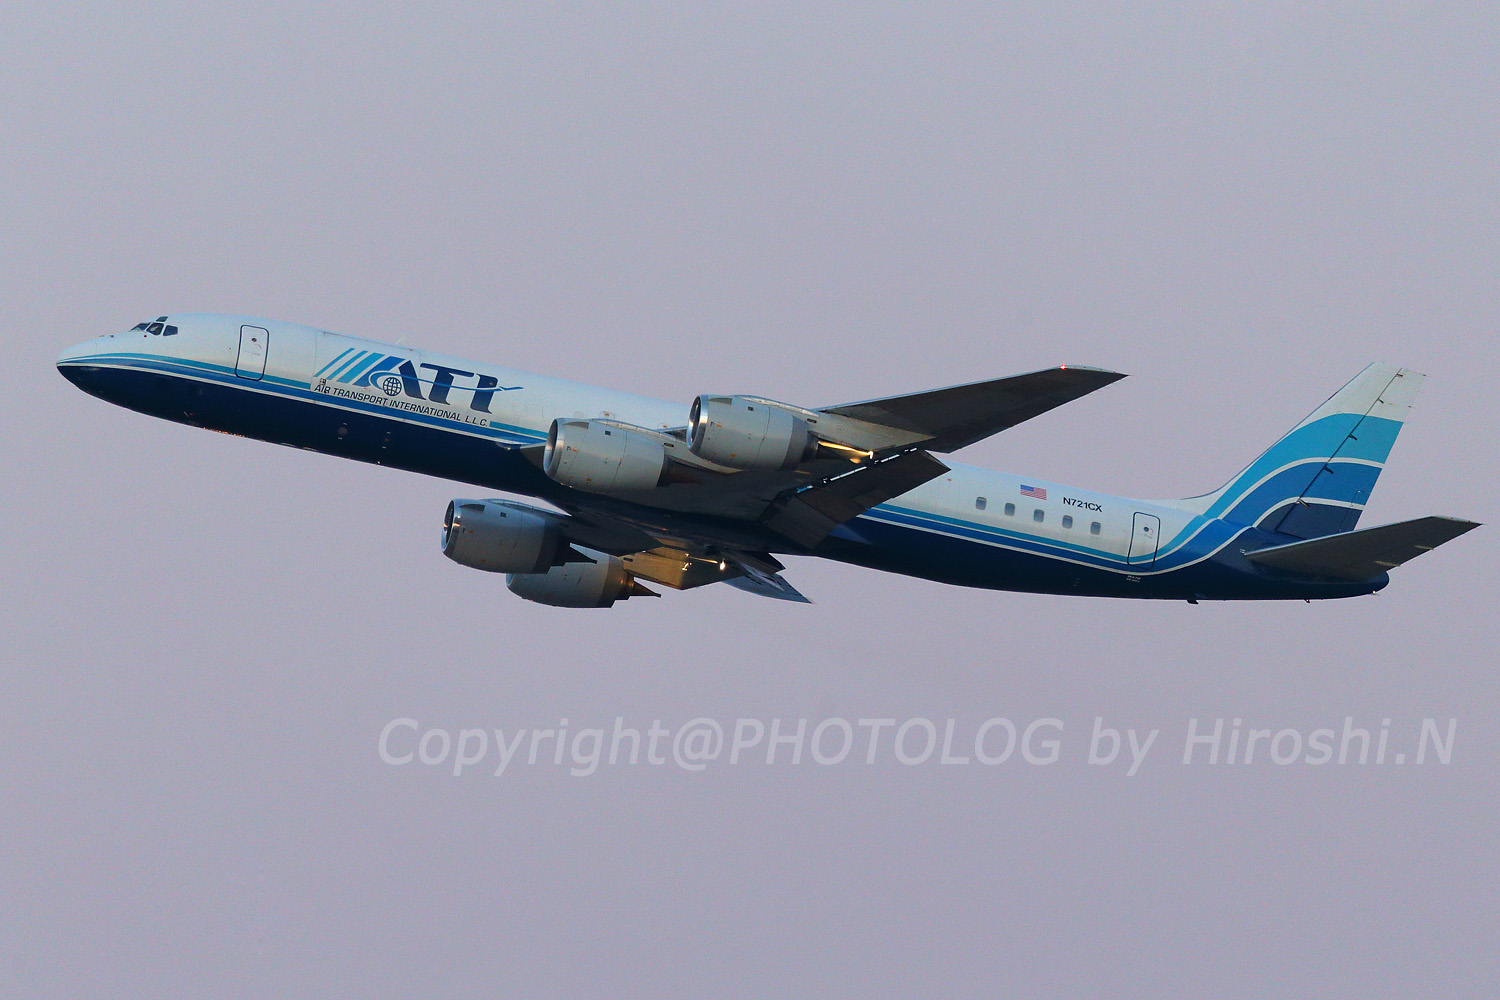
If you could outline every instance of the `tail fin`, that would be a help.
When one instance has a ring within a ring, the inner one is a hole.
[[[1179,506],[1192,512],[1308,539],[1350,531],[1355,527],[1425,376],[1417,372],[1390,365],[1371,364],[1219,491],[1179,502]]]

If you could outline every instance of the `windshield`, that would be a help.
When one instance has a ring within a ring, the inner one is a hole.
[[[132,328],[130,332],[143,331],[150,335],[173,336],[178,334],[178,327],[167,323],[168,316],[160,316],[154,321],[144,321]]]

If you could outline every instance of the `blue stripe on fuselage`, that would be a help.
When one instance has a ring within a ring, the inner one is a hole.
[[[283,394],[337,409],[356,410],[402,421],[423,423],[470,435],[478,435],[518,444],[534,444],[545,440],[545,433],[529,428],[503,423],[486,414],[487,426],[461,423],[462,410],[452,417],[440,416],[400,409],[402,399],[392,403],[375,402],[314,391],[304,382],[277,377],[268,372],[262,379],[251,382],[235,375],[232,369],[211,363],[145,354],[112,354],[71,360],[68,366],[119,366],[137,368],[169,376],[216,382],[237,390],[259,394]],[[442,405],[427,403],[434,409],[443,409]]]

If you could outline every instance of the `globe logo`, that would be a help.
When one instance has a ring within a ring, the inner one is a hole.
[[[379,379],[377,384],[382,391],[387,395],[392,397],[396,396],[401,392],[402,386],[402,380],[400,376],[395,374],[389,374]]]

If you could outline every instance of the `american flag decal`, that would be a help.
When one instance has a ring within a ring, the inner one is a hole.
[[[1045,488],[1035,487],[1027,485],[1020,485],[1020,492],[1022,496],[1043,500],[1047,500],[1047,492]]]

